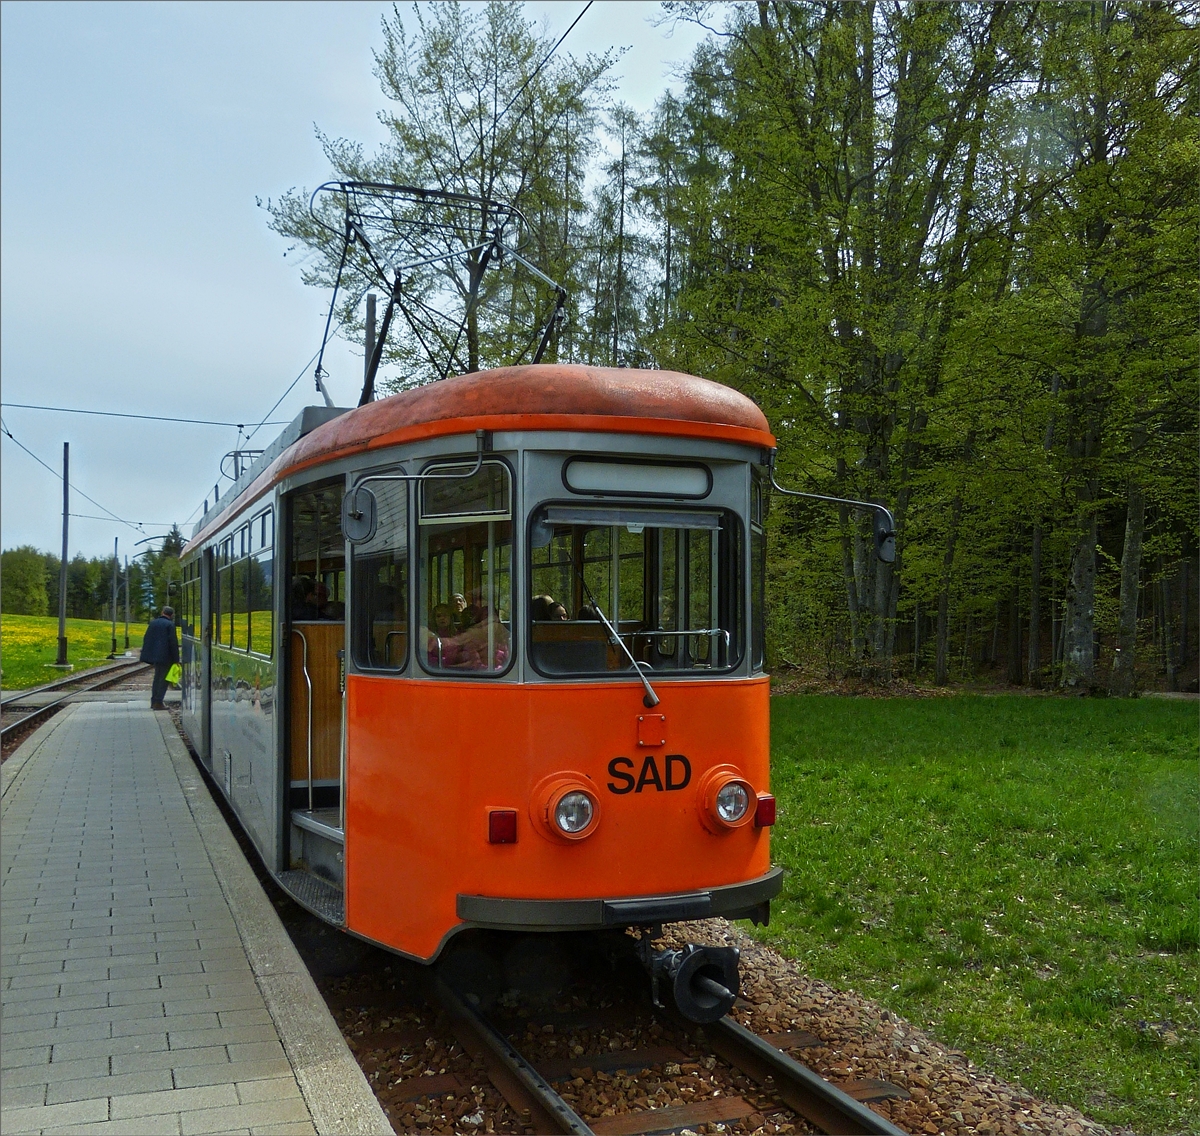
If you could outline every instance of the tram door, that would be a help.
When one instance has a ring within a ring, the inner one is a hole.
[[[289,559],[287,703],[287,751],[290,820],[289,865],[340,890],[343,886],[344,818],[343,702],[345,681],[346,562],[340,516],[343,482],[339,481],[297,491],[289,498]]]

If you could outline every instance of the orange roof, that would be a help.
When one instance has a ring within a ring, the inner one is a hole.
[[[775,444],[765,415],[749,398],[719,383],[673,371],[538,364],[478,372],[408,390],[351,411],[315,429],[286,450],[190,544],[205,537],[231,514],[259,497],[280,478],[310,466],[351,454],[437,436],[485,430],[565,430],[702,437],[770,448]]]

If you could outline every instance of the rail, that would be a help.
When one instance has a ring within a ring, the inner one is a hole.
[[[307,743],[306,747],[307,761],[308,811],[311,815],[314,808],[314,790],[312,756],[312,682],[307,666],[307,641],[305,635],[298,628],[292,627],[292,633],[300,637],[302,644],[302,654],[301,667],[307,689]]]
[[[592,1130],[586,1123],[537,1071],[480,1013],[471,1007],[440,978],[434,982],[434,994],[450,1021],[453,1032],[468,1053],[481,1058],[487,1067],[489,1078],[514,1109],[529,1113],[533,1130],[540,1133],[561,1133],[591,1136]]]
[[[721,1058],[761,1084],[773,1079],[775,1089],[785,1104],[826,1133],[835,1134],[869,1134],[881,1136],[904,1136],[904,1131],[727,1015],[715,1023],[703,1027],[705,1040]]]
[[[75,695],[97,691],[116,684],[133,674],[149,667],[139,661],[106,668],[89,676],[99,680],[81,686],[77,678],[71,689],[58,698],[0,729],[0,742],[7,742],[32,725],[51,716]],[[66,684],[60,681],[20,692],[22,697],[27,698],[32,694],[50,692]],[[9,698],[4,705],[18,704],[21,699]]]
[[[124,672],[133,665],[131,661],[125,661],[77,672],[38,686],[4,693],[0,698],[0,706],[6,707],[13,704],[19,704],[31,697],[68,687],[78,686],[82,682],[119,671]]]

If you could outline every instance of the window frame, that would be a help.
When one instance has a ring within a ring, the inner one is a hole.
[[[732,575],[731,585],[737,593],[732,601],[722,599],[718,583],[716,606],[719,614],[725,610],[734,615],[736,626],[730,630],[729,662],[725,666],[653,669],[646,672],[653,682],[660,678],[685,679],[724,679],[732,677],[746,663],[747,637],[744,612],[747,601],[748,583],[743,565],[747,540],[747,520],[737,509],[696,501],[674,504],[667,509],[660,503],[646,502],[645,512],[649,514],[668,512],[720,514],[717,528],[703,527],[717,535],[718,572],[725,577]],[[532,599],[534,595],[533,574],[532,536],[534,528],[545,511],[557,507],[600,512],[615,505],[622,510],[631,505],[626,497],[616,503],[599,498],[584,502],[578,496],[571,500],[543,500],[530,507],[526,516],[525,541],[522,551],[526,563],[523,602],[525,614],[521,627],[530,644],[528,665],[538,676],[549,681],[610,680],[635,677],[629,668],[610,671],[547,672],[538,665],[532,643],[533,628]],[[728,522],[732,526],[730,531],[738,547],[722,558],[718,545]],[[643,569],[643,596],[656,587],[655,580]],[[643,532],[665,527],[647,525]],[[679,526],[672,526],[671,531],[679,532]],[[613,528],[611,524],[594,526]]]
[[[747,578],[747,598],[749,605],[749,665],[752,673],[765,673],[766,606],[767,584],[766,577],[767,551],[766,518],[769,499],[769,490],[765,479],[756,469],[751,468],[751,477],[747,551],[749,558],[749,574]],[[756,583],[758,594],[756,603]]]
[[[405,547],[404,551],[405,593],[402,605],[407,627],[403,659],[398,667],[377,666],[363,661],[363,650],[367,636],[360,621],[359,584],[359,545],[351,543],[348,560],[347,615],[349,646],[348,656],[354,672],[386,677],[402,677],[410,674],[410,661],[414,654],[413,618],[415,597],[414,574],[417,564],[414,539],[414,502],[419,499],[419,494],[410,492],[411,479],[397,479],[395,483],[402,486],[405,499]],[[386,475],[386,469],[369,471],[354,471],[350,485],[355,485],[366,477]]]
[[[411,554],[410,581],[414,634],[410,634],[410,653],[417,660],[419,672],[436,679],[493,681],[512,674],[518,651],[517,536],[517,496],[518,480],[512,463],[504,456],[489,452],[483,458],[481,466],[495,465],[503,469],[508,479],[508,509],[503,513],[497,511],[481,513],[433,514],[426,521],[424,510],[426,481],[418,481],[414,506],[410,511]],[[429,666],[423,644],[424,635],[430,632],[422,610],[425,561],[422,532],[426,527],[436,529],[462,528],[481,523],[507,523],[510,528],[508,577],[509,589],[508,657],[503,668],[479,670],[434,669]],[[446,455],[430,459],[419,471],[423,475],[446,468],[463,467],[470,469],[475,463],[475,458]]]

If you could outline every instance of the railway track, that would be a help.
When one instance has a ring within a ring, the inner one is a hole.
[[[651,1001],[647,977],[633,953],[619,939],[590,945],[580,939],[564,950],[536,943],[468,951],[469,965],[426,969],[389,956],[338,963],[336,933],[316,929],[309,964],[351,977],[318,980],[345,1036],[397,1132],[594,1133],[598,1136],[647,1136],[671,1133],[884,1133],[898,1136],[903,1130],[867,1104],[884,1102],[883,1113],[909,1105],[910,1092],[837,1060],[838,1043],[795,1027],[777,1032],[747,1029],[762,1007],[739,998],[729,1016],[702,1027]],[[808,1047],[825,1077],[802,1063]]]
[[[11,692],[3,696],[0,706],[6,719],[0,729],[0,742],[6,751],[10,744],[58,711],[75,695],[102,690],[115,685],[149,667],[135,661],[120,663],[64,678],[30,689]],[[22,713],[23,705],[43,695],[57,693],[61,696],[41,706],[33,707]]]
[[[647,1046],[640,1049],[537,1061],[525,1058],[508,1036],[476,1007],[439,979],[432,992],[463,1049],[484,1062],[490,1081],[519,1116],[537,1132],[606,1136],[634,1136],[695,1130],[707,1125],[732,1125],[760,1113],[761,1106],[736,1095],[718,1095],[678,1105],[667,1104],[585,1121],[554,1085],[578,1085],[584,1073],[652,1075],[654,1069],[708,1068],[718,1060],[757,1084],[817,1131],[833,1134],[875,1134],[901,1136],[903,1131],[866,1106],[865,1100],[907,1095],[904,1091],[877,1081],[854,1082],[840,1088],[794,1059],[784,1048],[820,1043],[817,1038],[797,1033],[763,1039],[728,1016],[699,1029],[668,1012],[676,1029],[689,1034],[697,1047],[709,1050],[710,1057],[699,1062],[674,1046]]]

